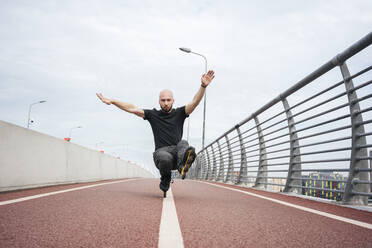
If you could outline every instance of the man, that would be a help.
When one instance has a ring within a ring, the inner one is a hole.
[[[184,121],[194,110],[197,107],[204,95],[206,87],[210,84],[214,77],[214,72],[210,71],[201,77],[201,85],[191,102],[186,105],[179,108],[173,109],[173,105],[174,101],[172,92],[169,90],[162,90],[159,95],[159,102],[161,110],[152,109],[152,110],[139,108],[132,104],[119,101],[114,99],[110,99],[103,97],[101,93],[97,93],[98,98],[104,103],[110,105],[112,104],[125,111],[136,115],[149,121],[153,132],[155,144],[155,151],[153,154],[154,163],[160,172],[161,180],[159,187],[164,193],[165,198],[170,185],[171,177],[171,170],[179,170],[183,180],[196,156],[195,149],[191,146],[189,146],[188,142],[182,139]]]

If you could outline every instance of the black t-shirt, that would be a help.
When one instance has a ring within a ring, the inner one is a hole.
[[[184,121],[188,116],[185,111],[185,105],[183,107],[172,109],[171,113],[167,113],[161,110],[156,110],[155,108],[151,110],[147,109],[144,110],[145,115],[144,119],[149,121],[153,132],[155,144],[155,150],[165,146],[177,145],[178,142],[181,141],[183,133],[183,127]]]

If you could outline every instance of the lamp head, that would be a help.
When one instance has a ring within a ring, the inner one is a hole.
[[[189,53],[191,52],[191,49],[183,47],[179,48],[179,49],[184,52]]]

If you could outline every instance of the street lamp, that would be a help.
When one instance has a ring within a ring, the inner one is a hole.
[[[47,101],[44,100],[40,101],[30,104],[29,108],[28,117],[27,128],[29,128],[30,120],[31,109],[33,105],[46,102]]]
[[[83,128],[81,127],[83,126],[76,126],[78,127],[74,127],[70,129],[69,136],[68,136],[71,140],[71,134],[73,129]]]
[[[203,106],[204,104],[203,113],[203,126],[202,143],[202,149],[204,149],[205,137],[205,125],[206,107],[206,89],[204,95],[204,99]],[[207,59],[204,55],[194,52],[190,49],[189,48],[181,47],[180,50],[187,53],[190,53],[203,57],[203,58],[205,61],[205,74],[207,74]],[[188,134],[189,132],[189,126],[188,128]]]
[[[104,153],[103,147],[104,141],[101,141],[95,144],[96,149],[98,146],[102,147],[102,149],[98,151],[101,151],[99,152]]]

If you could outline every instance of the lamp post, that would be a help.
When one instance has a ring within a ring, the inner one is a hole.
[[[71,128],[69,132],[69,136],[67,136],[71,139],[72,130],[75,129],[82,128],[82,126],[79,126]]]
[[[102,148],[103,149],[103,147],[104,141],[101,141],[95,144],[96,149],[100,144],[100,148],[101,146]],[[98,150],[102,153],[104,153],[104,150],[102,150]]]
[[[202,149],[204,149],[205,137],[205,125],[206,107],[206,89],[204,94],[203,111],[203,126],[202,143]],[[205,61],[205,75],[207,72],[207,58],[203,55],[192,51],[191,49],[182,47],[181,46],[180,50],[187,53],[191,53],[202,57]],[[189,129],[188,132],[189,134]]]
[[[44,100],[40,101],[30,104],[29,108],[28,117],[27,128],[29,128],[30,120],[31,109],[33,105],[46,102],[47,101]]]

